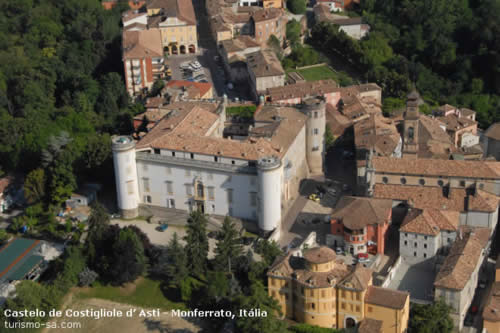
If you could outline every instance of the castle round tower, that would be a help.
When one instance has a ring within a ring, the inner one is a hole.
[[[138,217],[138,212],[139,196],[136,163],[135,143],[132,137],[126,136],[117,136],[112,138],[112,147],[114,168],[117,194],[118,207],[120,210],[123,217],[128,218]]]
[[[324,100],[320,98],[311,98],[304,101],[302,108],[302,110],[308,117],[306,124],[306,158],[311,174],[319,174],[323,173],[324,147],[324,137],[326,125],[326,105]]]
[[[259,204],[260,208],[259,217],[259,228],[264,231],[271,231],[280,225],[281,219],[281,188],[282,168],[282,164],[279,158],[273,156],[259,159],[257,166],[258,168],[259,196]]]

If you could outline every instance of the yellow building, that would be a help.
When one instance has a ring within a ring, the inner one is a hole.
[[[268,272],[268,289],[269,295],[278,301],[284,316],[299,322],[330,328],[346,328],[357,327],[366,318],[370,318],[380,321],[384,332],[403,333],[407,327],[409,308],[409,293],[401,292],[372,286],[372,271],[359,264],[353,268],[340,260],[336,260],[335,252],[327,247],[317,247],[306,251],[302,257],[296,256],[291,253],[277,260]]]
[[[151,29],[160,29],[161,35],[162,45],[165,53],[170,54],[178,54],[195,53],[198,51],[196,18],[193,6],[191,1],[179,0],[153,0],[147,4],[148,18],[148,27]]]
[[[282,0],[263,0],[262,4],[263,6],[263,8],[284,8],[284,1]]]
[[[482,314],[483,316],[483,332],[484,330],[488,333],[500,333],[500,256],[499,256],[496,263],[495,281],[492,285],[488,300],[488,302],[485,307]]]

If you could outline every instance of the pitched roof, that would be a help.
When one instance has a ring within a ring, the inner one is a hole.
[[[333,218],[341,220],[344,226],[350,229],[360,229],[368,225],[388,223],[388,218],[392,208],[392,201],[390,200],[369,198],[365,197],[356,197],[344,196],[338,203],[331,215]]]
[[[482,190],[476,190],[474,194],[468,194],[466,189],[441,187],[399,185],[379,184],[374,185],[374,192],[373,197],[378,198],[406,201],[410,203],[413,207],[422,209],[427,208],[432,208],[440,210],[447,210],[463,212],[468,210],[477,211],[482,211],[491,212],[495,210],[498,204],[498,197]],[[496,199],[496,206],[494,199]]]
[[[454,131],[452,132],[459,130],[476,125],[477,125],[477,122],[473,120],[463,117],[458,117],[458,116],[454,114],[450,114],[446,116],[436,117],[437,120],[445,124],[448,131]]]
[[[435,209],[411,209],[404,218],[400,231],[435,236],[439,234],[441,230],[454,231],[458,229],[460,212],[455,211],[443,211]]]
[[[294,98],[303,98],[315,96],[322,95],[334,92],[339,91],[339,87],[337,83],[333,80],[321,80],[310,82],[301,82],[278,87],[268,88],[265,95],[269,95],[272,101],[277,101],[289,99]]]
[[[122,37],[123,55],[124,59],[135,59],[149,57],[162,57],[163,54],[160,31],[157,29],[149,29],[151,30],[131,31],[123,31]]]
[[[256,42],[249,36],[245,35],[241,35],[237,37],[236,38],[222,41],[221,44],[226,51],[227,53],[240,52],[245,50],[248,48],[253,48],[260,47],[260,45]]]
[[[195,88],[198,93],[201,99],[212,87],[211,83],[185,81],[183,80],[172,80],[168,82],[166,86],[172,88]]]
[[[404,159],[385,157],[373,157],[372,164],[377,173],[399,174],[404,175],[456,177],[471,178],[477,178],[500,179],[500,162],[480,161],[466,161],[452,160],[430,159]]]
[[[368,118],[360,121],[354,124],[355,145],[357,150],[364,149],[368,151],[373,150],[378,156],[391,156],[396,149],[401,139],[394,122],[390,119],[384,117],[380,114],[371,114]]]
[[[172,17],[176,17],[181,20],[190,24],[196,24],[196,18],[193,6],[192,1],[180,0],[152,0],[147,3],[147,9],[162,9],[161,16]]]
[[[146,113],[147,117],[163,114],[164,118],[155,125],[152,130],[137,143],[137,149],[152,148],[160,148],[241,159],[246,160],[257,160],[262,157],[269,156],[283,157],[300,131],[305,126],[306,116],[294,108],[268,106],[264,106],[258,114],[254,116],[256,124],[265,125],[275,124],[271,130],[263,133],[251,132],[249,138],[245,141],[226,139],[220,137],[210,136],[211,130],[220,117],[214,113],[217,103],[189,102],[178,102],[166,106],[154,114]],[[172,111],[163,113],[164,108]]]
[[[336,19],[331,22],[340,26],[355,25],[359,25],[363,23],[363,21],[362,17],[353,17],[351,18]]]
[[[262,77],[284,75],[285,73],[281,64],[275,53],[271,49],[266,49],[251,53],[246,56],[248,66],[252,71],[256,77]]]
[[[450,137],[441,127],[442,122],[422,114],[418,118],[418,147],[417,156],[420,158],[439,158],[446,159],[456,150],[455,146]]]
[[[320,246],[322,247],[317,247],[310,249],[306,250],[304,254],[304,258],[309,262],[317,264],[322,264],[327,263],[336,259],[336,256],[335,251],[325,246]]]
[[[382,326],[383,328],[383,321],[375,319],[365,317],[361,322],[358,328],[357,332],[360,333],[383,333]]]
[[[464,226],[460,227],[461,236],[457,237],[451,248],[436,277],[434,284],[435,287],[451,289],[457,290],[461,290],[465,287],[476,267],[480,263],[479,260],[481,253],[487,245],[490,235],[490,230],[487,228],[472,228]]]
[[[260,22],[278,18],[282,16],[286,13],[283,9],[279,8],[267,8],[265,9],[260,9],[254,12],[252,16],[253,20],[256,22]]]
[[[330,104],[326,104],[326,122],[335,137],[341,136],[348,127],[352,126],[352,121],[345,116],[340,113],[336,108]]]
[[[307,263],[305,258],[294,256],[290,252],[286,255],[278,257],[268,271],[266,275],[271,276],[294,279],[298,283],[307,287],[333,287],[351,272],[351,268],[348,266],[341,260],[336,261],[332,269],[327,272],[314,272],[307,269]]]
[[[355,267],[353,271],[339,284],[339,287],[354,289],[359,291],[363,291],[367,289],[370,284],[370,281],[372,278],[373,271],[370,269],[363,266],[362,264],[358,263]]]
[[[365,303],[372,304],[395,309],[402,309],[405,305],[410,296],[408,292],[404,292],[385,288],[380,287],[370,286],[367,291],[365,295]]]
[[[500,141],[500,122],[498,122],[493,124],[492,124],[486,131],[484,135],[489,138]]]
[[[500,322],[500,281],[498,281],[493,283],[490,293],[488,297],[488,301],[483,310],[483,319],[487,321],[494,322]]]

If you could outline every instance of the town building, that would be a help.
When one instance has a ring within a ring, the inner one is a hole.
[[[177,0],[153,0],[147,3],[148,21],[148,29],[158,29],[161,34],[161,44],[163,48],[163,52],[169,54],[184,54],[189,53],[193,54],[198,52],[197,35],[197,24],[194,9],[191,1]]]
[[[241,82],[248,82],[248,71],[246,61],[246,56],[251,53],[254,53],[261,50],[261,46],[248,35],[242,35],[232,39],[221,41],[219,45],[219,53],[222,58],[225,70],[229,75],[230,81],[234,83]]]
[[[269,8],[265,9],[256,10],[251,17],[251,21],[254,34],[254,38],[256,42],[263,46],[266,46],[271,36],[275,36],[279,40],[282,46],[286,38],[286,31],[287,17],[283,9],[277,8]]]
[[[166,98],[169,103],[185,100],[212,99],[213,97],[213,88],[211,84],[207,82],[196,82],[180,80],[169,80],[162,92],[162,93]]]
[[[115,137],[112,142],[118,201],[118,205],[124,217],[133,217],[138,215],[139,206],[152,206],[181,209],[187,211],[199,210],[208,214],[227,215],[258,222],[259,230],[269,232],[281,224],[282,209],[288,209],[302,179],[311,174],[322,174],[324,149],[323,136],[325,125],[325,102],[315,99],[296,108],[261,105],[254,115],[251,128],[234,139],[223,137],[225,126],[229,126],[226,116],[226,101],[213,103],[179,102],[167,105],[168,111],[137,143],[130,137]]]
[[[7,298],[14,297],[15,293],[15,287],[18,282],[26,279],[33,280],[37,280],[44,270],[48,267],[47,263],[61,255],[63,250],[61,246],[44,241],[24,238],[16,238],[0,247],[0,305],[4,303]]]
[[[347,266],[342,260],[338,260],[334,251],[327,247],[322,246],[309,249],[301,256],[292,251],[285,255],[278,258],[268,271],[268,294],[278,302],[285,317],[300,322],[323,327],[343,329],[356,327],[365,320],[375,320],[382,323],[382,332],[405,332],[408,326],[409,306],[409,294],[405,292],[395,291],[384,288],[372,286],[372,271],[359,264],[354,267]]]
[[[133,10],[138,10],[144,7],[147,1],[143,0],[129,0],[128,2],[128,6]],[[105,10],[110,10],[117,5],[119,0],[101,0],[101,4]]]
[[[344,1],[342,0],[315,0],[315,6],[320,5],[326,7],[329,13],[332,12],[342,12],[344,9]]]
[[[437,109],[433,113],[437,120],[442,123],[444,128],[451,138],[456,147],[470,147],[475,145],[479,145],[479,137],[477,134],[477,121],[475,121],[475,112],[469,109],[460,109],[447,104]]]
[[[484,134],[484,157],[488,157],[493,156],[498,162],[500,159],[500,122],[498,122],[493,124],[488,128]]]
[[[475,228],[461,227],[447,257],[441,266],[434,282],[435,292],[435,300],[441,299],[452,308],[450,315],[454,321],[454,325],[459,331],[462,330],[465,317],[474,297],[475,291],[478,284],[478,279],[480,268],[483,267],[489,246],[490,229],[484,228]]]
[[[364,22],[363,17],[357,17],[351,18],[332,13],[331,7],[322,2],[317,3],[313,9],[315,21],[319,23],[320,22],[325,22],[334,24],[339,26],[339,30],[345,32],[349,36],[354,39],[358,40],[362,38],[368,34],[370,30],[370,26]],[[328,1],[334,5],[338,5],[339,3],[334,1],[334,2]]]
[[[164,58],[161,43],[161,36],[159,30],[151,29],[152,30],[131,31],[123,30],[122,39],[122,46],[123,50],[122,57],[124,65],[125,80],[127,90],[130,96],[136,96],[146,90],[150,89],[155,81],[164,77]]]
[[[272,50],[267,49],[247,54],[246,59],[249,76],[249,81],[251,89],[255,99],[257,99],[259,95],[264,95],[268,88],[283,86],[285,81],[285,72],[280,61]]]
[[[498,257],[496,263],[494,280],[491,287],[487,302],[484,308],[482,313],[483,323],[483,333],[496,333],[500,332],[500,257]]]
[[[401,257],[407,262],[412,265],[424,262],[435,262],[435,256],[451,246],[456,239],[456,235],[459,225],[459,217],[460,213],[456,211],[442,210],[429,208],[423,209],[411,208],[406,215],[399,230],[399,252]]]
[[[14,183],[14,177],[9,175],[4,177],[0,178],[0,213],[2,213],[8,209],[9,209],[12,204],[14,203],[14,199],[10,192],[12,187]]]
[[[339,246],[344,247],[346,251],[354,255],[361,253],[384,254],[385,246],[387,239],[387,231],[391,222],[392,210],[392,200],[345,196],[340,199],[331,215],[331,234],[329,238],[329,243],[335,247]]]
[[[147,29],[148,20],[147,11],[133,10],[134,9],[127,11],[122,14],[122,24],[124,30],[130,30],[134,31],[145,30]]]
[[[338,84],[333,80],[317,80],[319,81],[305,82],[307,81],[269,88],[266,89],[265,100],[273,104],[294,105],[302,103],[302,101],[311,97],[322,96],[328,104],[336,105],[341,97],[341,90]]]

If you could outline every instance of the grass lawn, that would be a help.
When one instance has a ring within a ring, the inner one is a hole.
[[[288,70],[287,72],[294,72],[292,71],[298,72],[304,77],[306,81],[313,81],[330,79],[334,80],[342,86],[347,86],[353,84],[353,80],[347,73],[343,72],[335,72],[331,70],[328,66],[324,65],[325,66],[311,67],[313,68],[301,69],[297,70],[293,69]]]
[[[161,282],[147,278],[140,278],[133,283],[130,283],[122,287],[106,286],[100,285],[90,288],[81,288],[75,293],[75,297],[83,299],[96,298],[148,308],[159,308],[163,310],[178,309],[187,309],[185,304],[171,301],[165,297],[160,287]]]

